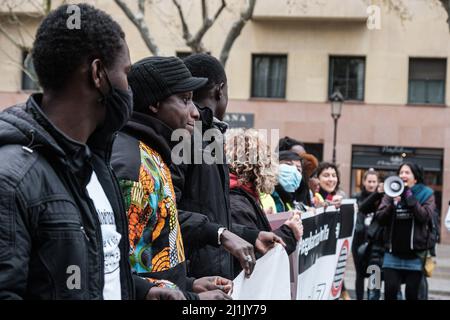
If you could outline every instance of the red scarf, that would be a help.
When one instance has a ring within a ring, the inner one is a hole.
[[[236,174],[230,173],[230,189],[238,189],[240,188],[247,192],[251,195],[257,200],[259,201],[259,197],[255,187],[254,186],[254,185],[249,182],[245,183],[242,183],[238,178]]]
[[[323,189],[321,187],[319,191],[319,192],[321,196],[322,196],[324,200],[331,201],[332,201],[333,198],[336,193],[336,192],[329,193]]]

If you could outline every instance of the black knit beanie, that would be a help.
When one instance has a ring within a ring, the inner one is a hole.
[[[191,91],[193,91],[205,85],[208,80],[205,78],[193,77],[181,59],[174,57],[156,57],[145,58],[135,63],[132,67],[128,77],[129,84],[133,92],[134,102],[134,110],[139,112],[148,113],[148,107],[151,105],[155,106],[157,102],[162,101],[174,94]]]
[[[280,151],[279,154],[279,161],[284,161],[282,160],[289,161],[302,161],[302,159],[297,153],[290,151]]]

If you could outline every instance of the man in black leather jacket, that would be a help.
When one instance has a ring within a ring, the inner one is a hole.
[[[0,299],[138,299],[183,298],[182,293],[152,286],[148,281],[132,274],[128,259],[129,246],[126,216],[118,185],[109,162],[114,133],[124,125],[132,112],[132,93],[128,90],[127,73],[131,64],[123,30],[109,15],[88,5],[79,4],[80,28],[68,25],[68,5],[60,6],[44,19],[37,32],[33,50],[34,63],[43,93],[32,95],[26,103],[8,109],[0,114]]]

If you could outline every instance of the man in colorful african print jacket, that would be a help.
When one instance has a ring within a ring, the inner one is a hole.
[[[162,152],[162,146],[154,146],[156,141],[165,145],[164,132],[168,133],[170,139],[170,130],[153,118],[143,114],[135,113],[132,119],[120,134],[119,133],[114,144],[112,160],[113,168],[118,176],[125,201],[125,205],[128,210],[129,236],[131,249],[130,256],[131,265],[136,272],[142,276],[149,278],[170,280],[183,290],[193,286],[186,283],[185,259],[175,200],[171,177],[166,161],[170,159],[170,148],[167,144]],[[169,150],[167,154],[163,151]]]
[[[179,223],[174,190],[170,171],[172,147],[179,142],[171,142],[172,132],[176,129],[185,127],[187,123],[192,123],[199,117],[198,112],[192,102],[192,90],[204,85],[206,79],[193,77],[179,58],[151,57],[142,60],[133,65],[128,76],[129,83],[134,93],[134,111],[130,120],[117,136],[114,143],[111,161],[114,170],[119,179],[128,214],[131,265],[135,272],[162,287],[173,287],[183,291],[187,299],[231,299],[224,293],[231,289],[231,281],[220,277],[206,277],[198,279],[188,278],[183,242]]]

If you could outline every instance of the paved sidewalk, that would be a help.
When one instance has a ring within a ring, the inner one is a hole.
[[[450,300],[450,245],[437,245],[437,264],[435,269],[431,278],[428,278],[429,290],[429,300]],[[346,287],[349,291],[352,298],[355,299],[355,273],[353,260],[350,255],[347,265],[345,277],[345,283]]]

